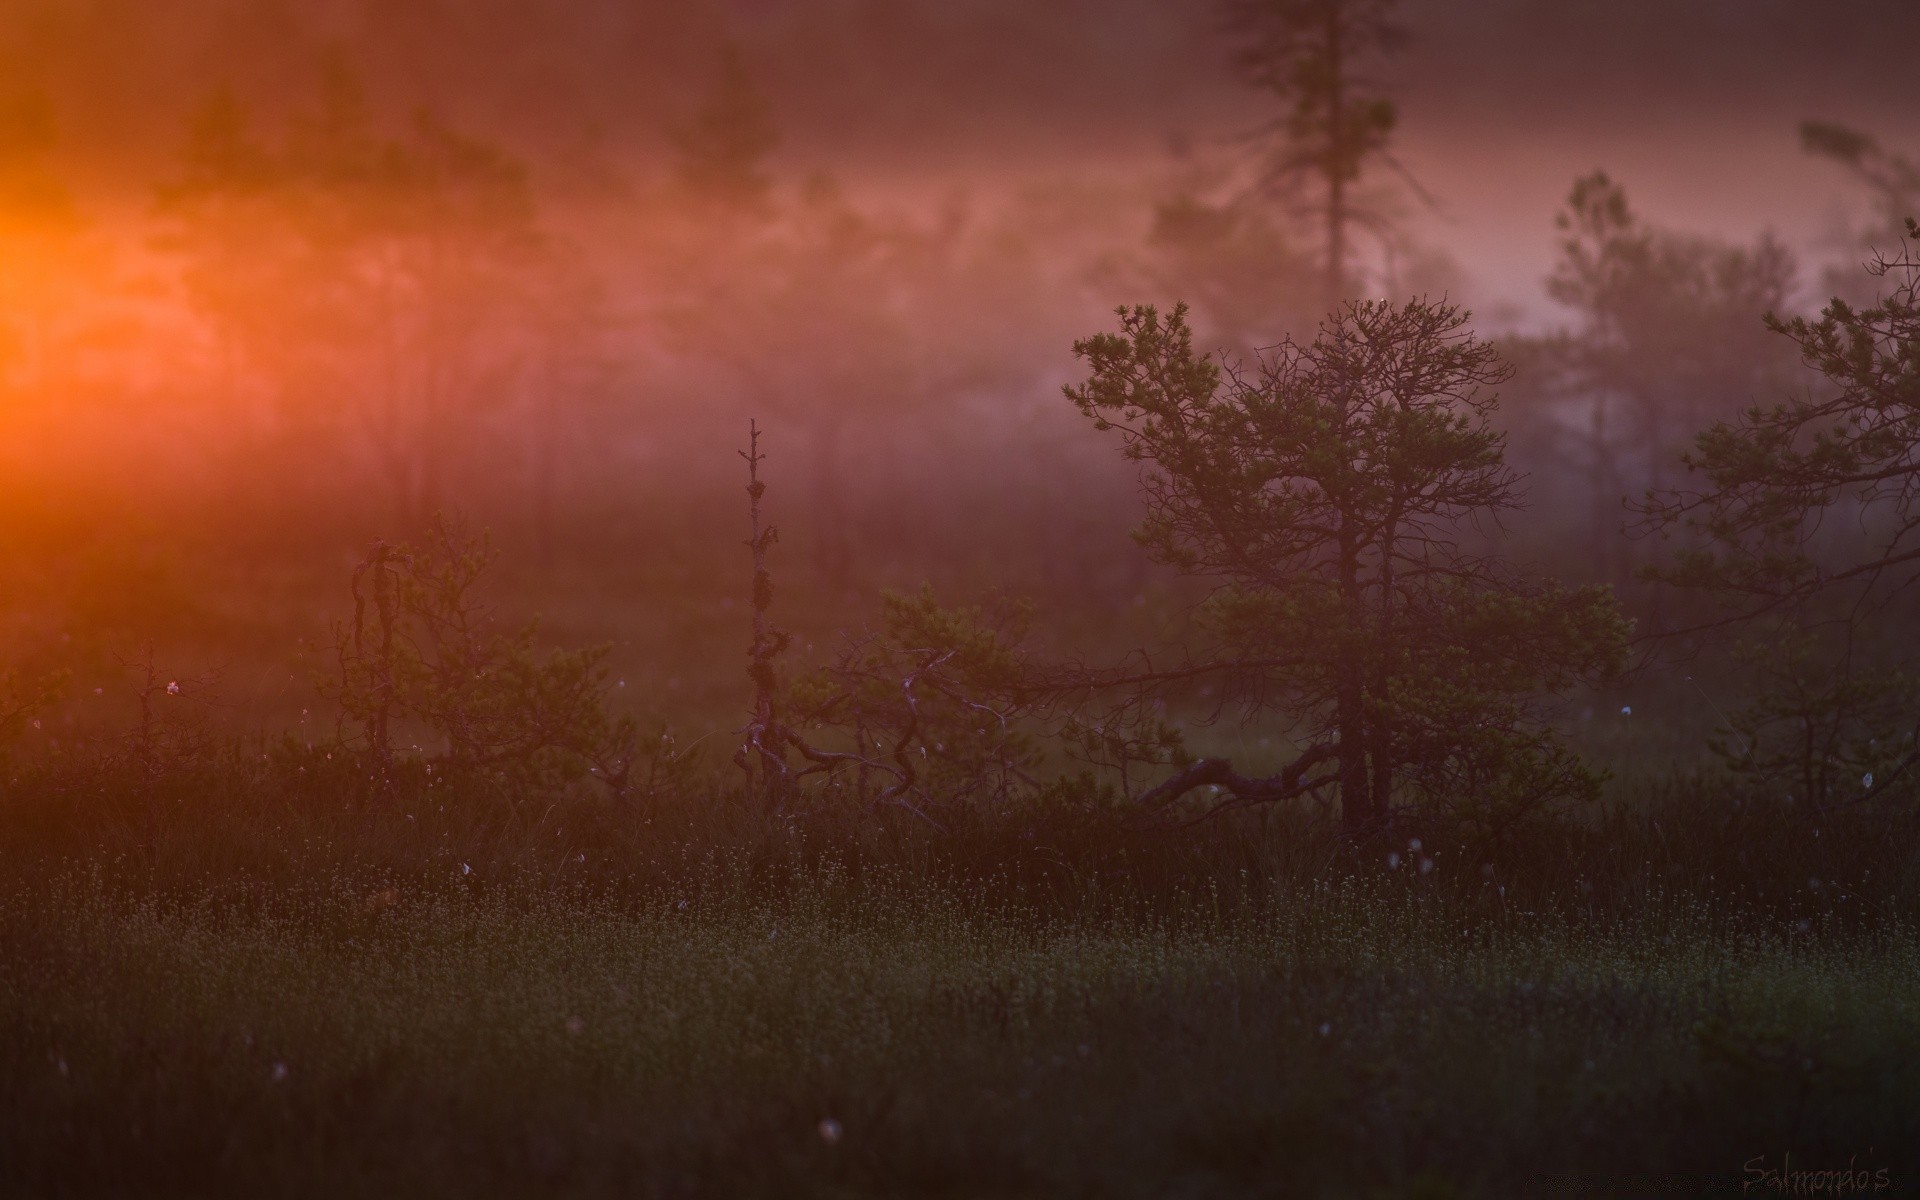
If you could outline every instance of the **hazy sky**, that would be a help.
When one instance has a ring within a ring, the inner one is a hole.
[[[1813,254],[1855,193],[1839,172],[1800,154],[1795,126],[1806,117],[1845,121],[1912,150],[1905,137],[1920,89],[1912,64],[1920,43],[1920,4],[1901,0],[1409,0],[1401,11],[1412,40],[1380,75],[1402,110],[1399,157],[1441,204],[1418,227],[1458,259],[1481,306],[1540,304],[1539,281],[1553,253],[1552,216],[1576,176],[1603,167],[1623,182],[1644,213],[1657,222],[1744,239],[1766,228]],[[1211,150],[1262,119],[1262,97],[1238,85],[1222,67],[1227,47],[1208,4],[1193,0],[964,0],[816,3],[811,0],[733,0],[751,47],[768,72],[792,128],[791,160],[832,160],[844,170],[878,177],[991,185],[996,178],[1151,168],[1178,137]]]
[[[790,173],[829,168],[861,193],[988,195],[1022,181],[1091,178],[1146,184],[1171,165],[1167,147],[1180,139],[1210,155],[1263,118],[1262,100],[1224,70],[1227,46],[1210,0],[168,0],[5,0],[0,5],[0,77],[53,94],[71,147],[92,166],[113,165],[136,196],[168,168],[186,111],[223,81],[268,111],[306,104],[322,48],[340,43],[392,113],[429,104],[480,135],[501,138],[554,180],[559,162],[588,146],[642,170],[663,129],[695,105],[724,39],[736,39],[778,103]],[[1880,0],[1406,0],[1402,13],[1412,41],[1381,75],[1403,112],[1399,156],[1442,204],[1417,229],[1456,258],[1484,315],[1540,302],[1539,281],[1553,252],[1552,216],[1575,176],[1602,167],[1620,179],[1646,215],[1662,223],[1744,239],[1767,227],[1798,247],[1815,248],[1854,193],[1837,171],[1800,155],[1794,128],[1806,116],[1848,121],[1912,152],[1920,1]]]

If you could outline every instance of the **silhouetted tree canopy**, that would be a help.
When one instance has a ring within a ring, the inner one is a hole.
[[[1766,317],[1766,327],[1796,345],[1803,363],[1823,377],[1826,387],[1767,408],[1757,407],[1705,430],[1683,462],[1707,484],[1702,490],[1655,496],[1649,512],[1665,528],[1687,527],[1706,538],[1705,546],[1684,550],[1660,576],[1681,586],[1711,589],[1748,610],[1766,610],[1836,588],[1883,596],[1900,591],[1920,575],[1920,305],[1920,262],[1911,250],[1899,258],[1880,260],[1873,273],[1891,284],[1877,304],[1861,309],[1836,298],[1817,319]],[[1820,537],[1823,516],[1845,507],[1863,536],[1840,540]],[[1920,241],[1920,227],[1908,222],[1908,237]]]
[[[1296,762],[1271,780],[1243,779],[1215,759],[1192,764],[1155,792],[1165,801],[1201,785],[1226,786],[1240,801],[1283,799],[1337,786],[1346,825],[1361,829],[1384,821],[1397,792],[1495,818],[1563,797],[1590,795],[1596,781],[1556,741],[1531,704],[1534,696],[1618,667],[1628,627],[1604,589],[1569,590],[1528,579],[1462,545],[1462,524],[1519,506],[1519,489],[1490,419],[1508,369],[1491,347],[1473,338],[1458,307],[1418,301],[1346,303],[1308,344],[1286,339],[1246,371],[1195,354],[1183,307],[1164,317],[1150,307],[1122,309],[1120,330],[1078,343],[1090,374],[1067,394],[1100,430],[1119,430],[1126,456],[1140,462],[1149,515],[1137,535],[1154,557],[1219,584],[1205,616],[1224,660],[1249,664],[1234,683],[1242,699],[1291,717],[1307,747]]]
[[[1913,586],[1920,581],[1920,255],[1920,225],[1907,221],[1908,251],[1876,262],[1870,271],[1886,289],[1878,301],[1860,309],[1836,297],[1817,318],[1767,316],[1765,325],[1792,345],[1821,380],[1809,393],[1715,424],[1700,435],[1684,462],[1703,487],[1652,496],[1645,509],[1655,529],[1691,538],[1652,577],[1717,601],[1720,622],[1752,622],[1743,656],[1757,680],[1754,701],[1735,715],[1719,747],[1738,769],[1788,784],[1815,809],[1872,799],[1902,779],[1916,762],[1912,654],[1899,632],[1913,617]]]

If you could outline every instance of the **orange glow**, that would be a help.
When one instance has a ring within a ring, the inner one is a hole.
[[[1072,346],[1121,302],[1193,300],[1201,333],[1241,350],[1312,321],[1311,230],[1277,207],[1239,231],[1190,223],[1183,244],[1155,214],[1180,196],[1221,204],[1251,171],[1243,134],[1268,114],[1226,68],[1218,29],[1145,0],[1114,6],[1091,37],[1082,6],[905,3],[890,24],[843,6],[788,3],[494,5],[487,16],[423,23],[410,7],[341,1],[273,11],[214,4],[73,6],[33,0],[0,18],[0,349],[0,527],[22,580],[86,575],[72,554],[155,556],[221,599],[204,608],[291,632],[320,620],[342,548],[419,529],[436,509],[461,510],[536,560],[611,579],[614,562],[714,604],[732,585],[734,448],[749,414],[767,426],[796,559],[840,589],[1022,570],[1052,586],[1143,589],[1122,534],[1133,518],[1128,472],[1079,429],[1058,396]],[[1659,223],[1738,240],[1769,224],[1811,264],[1837,256],[1834,215],[1862,209],[1848,182],[1801,159],[1791,133],[1811,95],[1864,125],[1885,109],[1875,57],[1899,39],[1844,29],[1781,68],[1785,91],[1760,86],[1746,58],[1716,57],[1702,66],[1738,104],[1676,87],[1653,133],[1641,67],[1732,36],[1777,49],[1798,39],[1794,18],[1659,33],[1651,8],[1602,38],[1575,13],[1500,32],[1473,6],[1412,6],[1415,41],[1397,81],[1399,156],[1438,204],[1390,198],[1397,236],[1360,248],[1369,289],[1446,291],[1479,307],[1488,332],[1559,322],[1540,285],[1556,251],[1552,216],[1572,177],[1604,161]],[[1591,70],[1591,101],[1540,92],[1553,60]],[[15,591],[52,596],[44,621],[76,630],[73,581]],[[251,591],[276,571],[310,581],[290,606]],[[123,596],[117,643],[158,630]],[[528,606],[554,603],[552,584],[534,580]],[[612,614],[592,612],[585,627],[620,633]],[[1380,174],[1368,202],[1400,185]]]

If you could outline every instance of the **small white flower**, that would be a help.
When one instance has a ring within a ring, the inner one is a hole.
[[[829,1146],[837,1145],[843,1138],[843,1129],[840,1123],[832,1118],[824,1118],[818,1123],[817,1132],[822,1142]]]
[[[1431,873],[1435,865],[1433,859],[1425,857],[1420,859],[1419,866],[1420,873],[1423,875]]]
[[[1390,869],[1396,869],[1400,865],[1401,857],[1398,852],[1390,852],[1387,858],[1388,865]]]
[[[460,871],[463,876],[470,875],[472,870],[469,864],[463,862],[460,865]]]
[[[1630,705],[1621,707],[1621,715],[1630,717],[1632,714],[1632,710]]]
[[[1416,853],[1420,852],[1423,847],[1422,840],[1416,837],[1410,840],[1408,846],[1410,851]]]
[[[1862,785],[1864,789],[1872,789],[1874,777],[1870,771],[1862,776]]]

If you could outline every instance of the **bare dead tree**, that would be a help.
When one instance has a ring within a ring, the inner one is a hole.
[[[874,801],[905,808],[937,825],[914,801],[923,781],[913,758],[920,717],[920,688],[952,656],[929,650],[917,656],[917,665],[887,683],[896,690],[907,717],[903,725],[895,727],[888,757],[868,755],[865,720],[855,751],[834,751],[815,746],[799,734],[784,717],[776,661],[792,642],[790,633],[773,625],[770,615],[773,592],[767,552],[778,540],[778,528],[763,517],[762,502],[768,486],[759,476],[763,455],[757,422],[750,422],[748,450],[738,452],[748,465],[750,537],[746,543],[753,557],[752,624],[748,674],[755,688],[753,716],[741,731],[741,743],[733,759],[752,782],[756,775],[765,798],[776,810],[788,804],[799,779],[852,766],[864,775],[876,773],[892,780]],[[847,680],[842,696],[825,701],[827,711],[849,708],[856,687],[875,682],[874,671]],[[802,759],[807,765],[796,771],[788,756]]]
[[[755,762],[761,766],[761,788],[768,802],[777,807],[784,804],[792,783],[784,749],[787,734],[779,719],[775,661],[790,643],[790,635],[772,625],[769,615],[772,601],[772,582],[767,566],[768,548],[779,539],[777,528],[763,521],[761,505],[767,486],[759,477],[759,467],[765,458],[759,448],[761,434],[756,421],[750,421],[749,449],[739,452],[748,465],[750,532],[749,547],[753,562],[752,601],[752,639],[748,651],[750,662],[748,673],[755,686],[753,717],[742,731],[742,747],[735,759],[752,780]]]

